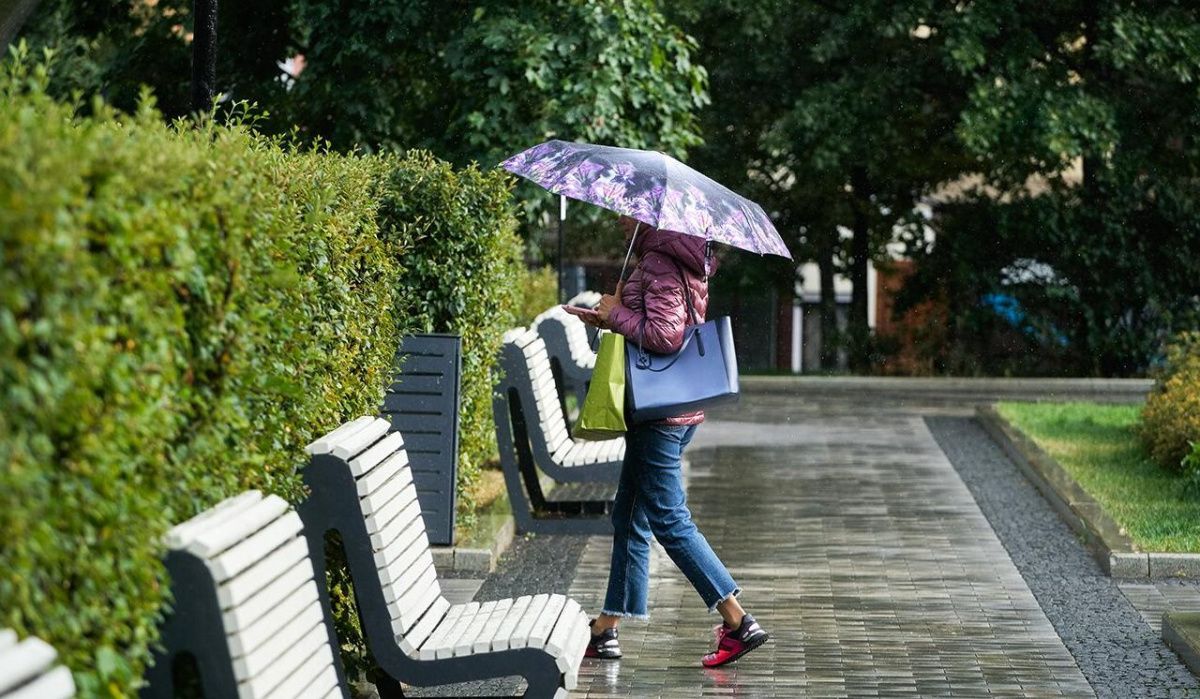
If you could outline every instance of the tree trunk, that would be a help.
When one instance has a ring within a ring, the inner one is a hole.
[[[816,261],[819,269],[820,297],[819,311],[820,317],[820,369],[825,370],[836,368],[837,360],[837,323],[834,278],[836,271],[834,267],[834,254],[836,229],[830,229],[819,236],[816,254]]]
[[[218,0],[195,0],[193,9],[194,21],[191,90],[191,104],[193,112],[203,114],[212,109],[215,94],[217,37]]]
[[[851,248],[850,255],[851,261],[850,276],[852,291],[848,328],[850,367],[854,372],[863,372],[869,369],[869,348],[870,332],[868,318],[868,266],[870,258],[870,226],[869,209],[871,205],[868,179],[864,167],[855,167],[851,173],[851,183],[854,198]]]

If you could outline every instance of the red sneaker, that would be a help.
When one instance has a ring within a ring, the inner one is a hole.
[[[768,635],[750,614],[745,614],[738,628],[734,630],[723,623],[714,629],[717,637],[717,647],[715,651],[706,655],[702,659],[702,666],[710,668],[717,667],[734,661],[763,644],[769,639]]]

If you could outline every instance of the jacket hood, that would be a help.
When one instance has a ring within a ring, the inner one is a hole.
[[[715,273],[717,265],[715,257],[709,257],[706,270],[706,241],[699,237],[650,227],[643,224],[639,229],[635,243],[635,251],[640,259],[646,252],[657,252],[674,259],[699,277],[711,276]]]

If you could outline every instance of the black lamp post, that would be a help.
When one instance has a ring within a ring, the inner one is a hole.
[[[194,113],[206,113],[211,107],[215,96],[218,0],[195,0],[193,9],[194,17],[191,95],[191,108]]]

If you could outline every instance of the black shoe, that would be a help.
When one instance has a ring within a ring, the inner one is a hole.
[[[618,633],[616,628],[609,628],[597,634],[593,633],[585,651],[585,657],[612,660],[622,658],[618,640]],[[595,619],[589,621],[589,627],[594,627]]]

